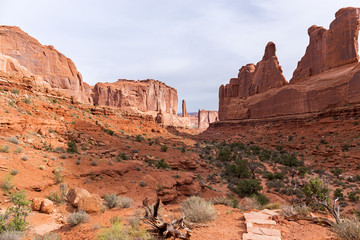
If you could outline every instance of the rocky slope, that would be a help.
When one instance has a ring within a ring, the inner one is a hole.
[[[116,107],[124,111],[134,113],[149,114],[155,117],[160,113],[162,117],[160,122],[166,125],[184,126],[190,126],[190,119],[186,116],[182,118],[177,116],[177,109],[178,99],[176,90],[159,81],[151,80],[136,81],[128,80],[122,80],[112,83],[98,83],[94,86],[90,86],[84,82],[74,63],[56,50],[53,46],[43,46],[34,38],[30,36],[17,27],[0,26],[0,71],[10,74],[31,77],[34,79],[33,84],[40,87],[55,89],[66,95],[72,96],[74,100],[84,103],[102,106]]]
[[[266,86],[263,91],[251,96],[251,86],[244,84],[238,84],[233,80],[225,86],[221,86],[219,92],[219,116],[220,120],[256,119],[293,115],[298,115],[323,111],[330,108],[343,106],[346,104],[352,104],[359,103],[360,98],[360,87],[358,83],[360,78],[360,65],[358,62],[359,58],[357,52],[358,47],[357,42],[357,38],[359,30],[359,9],[355,8],[347,8],[339,10],[336,14],[336,18],[330,26],[330,30],[312,26],[309,30],[310,42],[305,55],[298,65],[290,84],[283,84],[283,81],[275,81],[275,85],[267,84],[275,79],[279,79],[279,72],[281,73],[281,67],[277,67],[275,72],[264,76],[261,81]],[[239,72],[246,72],[245,76],[252,75],[253,68],[250,64],[242,69],[248,69]],[[239,86],[238,92],[232,91]],[[245,89],[246,94],[240,94]],[[267,58],[264,56],[262,62]]]

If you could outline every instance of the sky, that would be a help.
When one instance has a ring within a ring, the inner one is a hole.
[[[312,24],[328,28],[338,9],[351,6],[360,7],[359,0],[206,0],[52,0],[0,0],[0,25],[18,26],[45,45],[52,45],[59,51],[73,60],[84,81],[92,85],[98,82],[114,82],[118,79],[130,79],[134,80],[151,79],[159,80],[178,90],[179,110],[182,99],[186,100],[188,112],[195,112],[199,109],[218,110],[218,90],[221,84],[227,84],[230,78],[236,77],[240,68],[249,63],[256,63],[261,60],[267,43],[272,40],[277,46],[277,55],[285,76],[288,81],[304,53],[309,41],[307,30]]]

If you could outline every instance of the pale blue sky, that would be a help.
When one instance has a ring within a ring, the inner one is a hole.
[[[301,0],[154,0],[60,0],[0,0],[0,25],[16,25],[45,45],[53,45],[58,50],[73,60],[86,82],[93,86],[96,82],[113,82],[120,78],[133,79],[145,79],[150,78],[162,81],[178,90],[179,103],[185,98],[189,113],[199,109],[218,110],[218,87],[228,82],[231,77],[237,77],[238,69],[245,64],[258,62],[262,57],[267,42],[272,41],[277,45],[277,54],[287,80],[289,80],[298,62],[304,54],[308,41],[307,28],[314,24],[328,27],[338,9],[349,6],[360,7],[359,0]]]

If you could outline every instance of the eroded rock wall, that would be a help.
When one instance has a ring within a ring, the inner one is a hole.
[[[305,55],[299,63],[290,84],[278,85],[269,88],[263,92],[259,91],[251,96],[251,84],[239,84],[239,94],[234,94],[236,87],[236,82],[232,78],[229,85],[219,87],[219,116],[220,120],[230,120],[257,119],[273,117],[278,117],[290,115],[299,115],[324,111],[329,108],[338,107],[351,103],[360,103],[360,68],[358,52],[358,37],[360,17],[360,9],[356,8],[345,8],[339,10],[336,14],[336,19],[330,24],[330,30],[315,26],[310,27],[309,31],[310,41],[306,51]],[[268,81],[272,82],[278,78],[280,70],[271,74],[263,74],[255,86],[260,86],[263,82],[265,86],[269,86]],[[239,70],[243,75],[253,79],[259,62],[254,69],[253,65],[248,65]],[[270,56],[274,56],[270,48],[260,63],[265,61],[268,52]],[[245,91],[246,94],[249,89],[249,95],[240,94]]]
[[[34,38],[30,36],[17,27],[5,26],[0,26],[0,57],[2,64],[0,64],[0,70],[10,73],[18,73],[18,72],[30,74],[37,76],[39,83],[53,88],[57,88],[74,97],[80,102],[91,103],[91,99],[83,82],[81,74],[77,70],[75,65],[72,60],[66,57],[55,49],[53,46],[45,46],[41,44]]]
[[[360,8],[342,8],[335,15],[335,20],[330,25],[328,30],[322,27],[314,25],[309,28],[308,32],[310,39],[309,44],[303,57],[298,63],[297,67],[290,82],[296,82],[305,80],[309,77],[337,67],[352,63],[359,62],[358,49],[358,40],[360,21]]]
[[[209,127],[210,123],[211,123],[215,122],[219,120],[218,116],[218,112],[217,111],[199,110],[198,113],[198,129],[201,130],[205,130]]]

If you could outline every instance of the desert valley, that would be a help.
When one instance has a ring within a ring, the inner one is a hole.
[[[276,43],[270,42],[265,46],[264,55],[256,64],[250,63],[240,68],[238,75],[219,87],[219,110],[200,110],[196,113],[188,113],[185,100],[179,99],[176,89],[161,81],[151,79],[139,80],[120,79],[112,83],[100,82],[92,86],[86,83],[74,62],[51,46],[43,45],[19,27],[11,26],[0,26],[0,187],[0,239],[70,240],[91,239],[182,239],[202,240],[223,239],[263,240],[360,239],[360,70],[358,40],[360,25],[360,8],[349,7],[338,10],[328,29],[314,25],[308,28],[309,43],[291,78],[285,79],[276,51]],[[182,109],[178,115],[178,105],[181,100]]]

